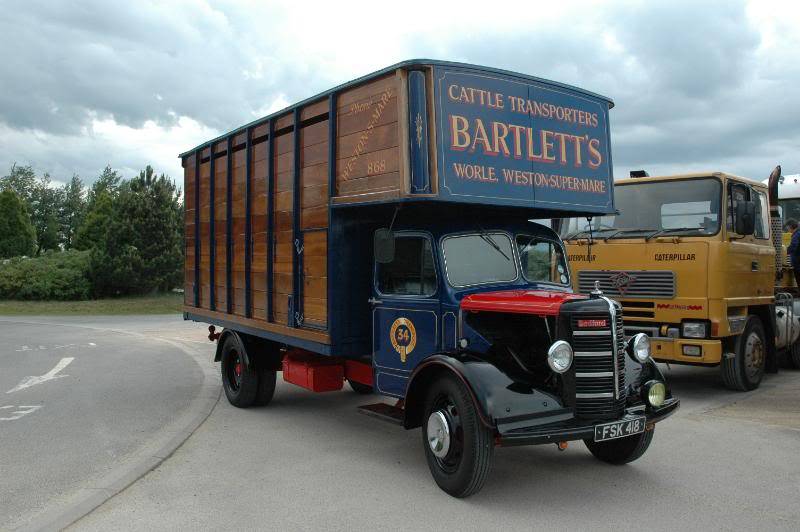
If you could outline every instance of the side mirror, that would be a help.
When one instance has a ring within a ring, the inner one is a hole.
[[[394,234],[389,228],[378,228],[374,234],[374,257],[376,262],[380,264],[384,264],[392,262],[394,260],[395,252],[395,239]]]
[[[741,201],[736,204],[735,219],[735,232],[741,235],[751,235],[754,233],[756,212],[755,207],[755,202],[751,201]]]

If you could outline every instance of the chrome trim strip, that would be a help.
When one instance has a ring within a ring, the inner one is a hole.
[[[608,392],[603,393],[576,393],[576,398],[581,399],[609,398],[613,398],[615,394]]]
[[[595,378],[615,376],[613,371],[607,371],[605,372],[582,372],[574,374],[578,378]]]
[[[608,330],[599,330],[595,331],[573,331],[573,336],[607,336],[613,334]]]
[[[573,356],[580,357],[607,357],[613,354],[609,351],[589,352],[583,351],[576,351]]]
[[[611,320],[612,352],[614,385],[614,391],[613,396],[615,399],[619,399],[619,382],[617,354],[617,331],[616,308],[612,300],[605,296],[601,296],[599,297],[608,303]]]

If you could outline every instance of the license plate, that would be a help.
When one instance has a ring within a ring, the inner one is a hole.
[[[645,428],[645,415],[631,419],[599,425],[595,425],[595,430],[594,441],[598,442],[630,436],[644,432]]]

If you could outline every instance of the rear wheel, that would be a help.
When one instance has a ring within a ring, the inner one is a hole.
[[[220,368],[223,386],[228,401],[234,406],[241,408],[245,408],[254,404],[258,393],[259,385],[259,375],[253,367],[245,364],[243,354],[239,343],[234,335],[229,334],[225,338],[222,348]]]
[[[270,403],[274,395],[276,384],[276,371],[269,369],[259,369],[258,372],[258,388],[254,402],[254,405],[259,406],[265,406]]]
[[[423,445],[429,467],[434,479],[441,489],[455,497],[463,498],[478,492],[483,486],[490,470],[494,446],[491,430],[482,424],[472,397],[464,384],[451,375],[445,375],[433,383],[426,398],[422,430]]]
[[[800,369],[800,340],[799,340],[793,344],[788,351],[787,356],[790,366],[796,369]]]
[[[653,438],[654,433],[654,429],[636,435],[603,442],[598,442],[588,439],[584,440],[585,445],[594,456],[600,460],[613,465],[622,465],[633,461],[641,457],[647,450]]]
[[[764,373],[767,350],[763,325],[758,317],[750,315],[741,334],[736,338],[733,345],[733,356],[728,357],[728,353],[724,354],[720,368],[723,381],[728,388],[739,391],[748,391],[757,388],[760,384]]]

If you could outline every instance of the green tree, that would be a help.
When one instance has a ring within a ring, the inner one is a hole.
[[[45,173],[36,183],[33,191],[31,205],[31,221],[36,231],[37,239],[37,255],[46,250],[59,250],[59,216],[63,203],[63,189],[53,187],[49,174]]]
[[[30,165],[24,166],[17,166],[15,162],[11,168],[9,174],[0,178],[0,191],[9,190],[14,191],[17,195],[25,204],[30,212],[36,187],[36,178],[34,170]]]
[[[62,244],[65,250],[71,249],[74,245],[77,232],[82,225],[86,210],[87,204],[82,179],[77,175],[73,175],[72,179],[62,188],[63,203],[59,216],[61,239]]]
[[[181,284],[183,260],[182,254],[180,193],[173,181],[163,174],[157,176],[151,166],[147,166],[138,176],[120,185],[117,196],[113,201],[113,208],[109,225],[101,243],[94,248],[92,255],[90,273],[96,292],[100,295],[147,293],[158,290],[165,291]]]
[[[35,244],[35,230],[31,224],[24,201],[11,189],[0,192],[0,258],[6,258],[32,254]]]
[[[122,176],[116,171],[112,170],[110,166],[106,166],[100,175],[94,182],[88,195],[88,202],[90,207],[102,194],[108,194],[111,198],[115,197],[122,180]]]
[[[79,227],[76,232],[73,244],[74,248],[80,250],[88,250],[102,245],[105,240],[108,229],[111,222],[111,216],[113,212],[113,198],[108,192],[104,191],[101,194],[95,195],[92,201],[87,207],[86,212]]]

